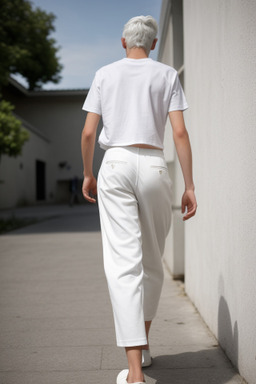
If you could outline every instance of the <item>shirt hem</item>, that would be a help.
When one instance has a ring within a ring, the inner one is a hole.
[[[84,111],[95,113],[101,116],[102,115],[101,111],[96,110],[96,109],[88,107],[82,107],[82,110],[86,110]]]
[[[158,147],[154,149],[164,150],[164,146],[162,145],[160,146],[156,144],[151,142],[139,141],[132,142],[128,143],[118,143],[106,144],[102,142],[98,141],[99,145],[102,149],[106,150],[113,147],[123,147],[132,146],[137,144],[141,144],[148,145],[156,147]]]
[[[187,109],[188,109],[188,105],[184,106],[176,106],[172,107],[167,111],[170,112],[179,110],[183,111]]]

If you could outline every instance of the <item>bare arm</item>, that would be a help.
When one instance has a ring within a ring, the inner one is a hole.
[[[90,202],[95,203],[96,199],[90,195],[96,196],[97,192],[97,183],[95,178],[93,175],[93,160],[95,145],[96,133],[98,125],[100,119],[100,115],[96,114],[97,113],[88,112],[85,123],[84,128],[82,132],[81,143],[81,149],[84,169],[83,173],[84,175],[83,188],[82,186],[83,197]]]
[[[186,220],[195,215],[197,206],[197,204],[194,192],[195,188],[193,180],[192,167],[192,154],[189,137],[188,133],[186,129],[182,111],[173,111],[169,113],[169,116],[173,131],[173,137],[176,149],[181,167],[184,179],[185,187],[185,191],[182,197],[182,213],[185,213],[185,209],[187,206],[187,212],[183,219]]]

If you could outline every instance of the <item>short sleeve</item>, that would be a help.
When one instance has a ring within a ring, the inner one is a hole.
[[[101,105],[100,88],[99,80],[97,72],[96,73],[89,91],[82,108],[84,110],[102,115]]]
[[[169,112],[177,110],[182,110],[182,111],[188,108],[188,106],[182,87],[179,80],[178,74],[176,73],[175,81],[174,81],[172,89],[171,94],[170,102],[168,112]]]

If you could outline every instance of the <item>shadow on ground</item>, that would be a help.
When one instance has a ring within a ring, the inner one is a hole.
[[[19,218],[29,219],[34,219],[36,222],[18,229],[5,233],[5,235],[33,234],[58,233],[65,232],[69,233],[76,232],[93,232],[100,231],[100,225],[99,214],[97,205],[89,205],[85,204],[80,206],[78,205],[73,207],[65,206],[30,207],[18,209],[8,213],[6,213],[5,217],[12,216]]]
[[[237,375],[234,372],[234,368],[223,352],[220,347],[215,347],[217,348],[206,350],[201,350],[197,352],[189,352],[172,355],[165,355],[154,357],[152,366],[148,368],[144,368],[144,374],[148,377],[154,379],[156,384],[217,384],[222,384],[229,383],[231,379],[233,384],[234,382],[241,383],[241,377],[237,378],[238,381],[233,381],[232,378]],[[231,369],[227,369],[229,365]]]

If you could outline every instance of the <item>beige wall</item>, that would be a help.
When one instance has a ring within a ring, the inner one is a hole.
[[[52,170],[55,178],[69,178],[75,175],[82,177],[82,167],[80,145],[81,132],[83,127],[85,117],[85,113],[81,110],[83,97],[76,98],[76,97],[65,96],[53,97],[55,96],[46,97],[37,96],[32,98],[24,98],[16,104],[16,112],[26,120],[39,129],[50,138],[52,150],[51,156]],[[63,161],[67,162],[70,168],[69,170],[59,168],[58,164]]]
[[[84,125],[86,113],[81,109],[86,96],[51,96],[50,97],[40,96],[34,97],[29,100],[24,99],[18,103],[16,109],[18,114],[22,114],[24,118],[37,127],[50,138],[52,150],[51,157],[52,168],[51,171],[54,179],[58,181],[68,180],[76,176],[81,179],[83,175],[83,168],[81,154],[81,133]],[[98,171],[101,159],[103,155],[103,149],[102,151],[96,143],[94,169],[96,176]],[[59,165],[60,162],[67,162],[68,167],[60,168]]]
[[[0,188],[0,209],[8,208],[19,205],[36,204],[36,181],[35,177],[36,171],[36,160],[46,161],[46,169],[48,170],[50,166],[49,162],[50,156],[50,148],[49,143],[29,130],[30,138],[23,146],[22,155],[14,158],[3,155],[1,159],[0,168],[0,177],[1,181]],[[55,191],[52,190],[50,176],[49,172],[45,172],[47,176],[46,181],[46,195],[49,202],[53,200],[49,195]]]
[[[256,64],[256,2],[252,0],[184,0],[185,91],[190,107],[187,113],[187,120],[193,151],[194,176],[198,203],[198,212],[195,218],[185,224],[185,275],[186,291],[217,338],[229,357],[249,383],[256,383],[256,281],[255,277],[256,265],[256,152],[255,148],[256,140],[256,78],[255,74]]]
[[[65,91],[58,94],[48,92],[48,94],[40,93],[27,94],[19,91],[11,85],[6,92],[6,99],[11,101],[15,106],[15,110],[16,114],[38,130],[44,136],[49,140],[47,143],[40,137],[31,132],[29,142],[26,143],[23,149],[22,155],[15,159],[4,156],[0,165],[1,176],[0,179],[5,179],[5,183],[1,184],[0,199],[0,208],[12,207],[17,205],[38,203],[35,192],[35,159],[46,161],[46,203],[55,202],[68,203],[70,198],[70,180],[76,176],[82,183],[83,171],[83,167],[81,155],[81,133],[84,125],[86,113],[81,109],[87,92],[76,94],[65,94]],[[94,174],[97,175],[104,152],[97,143],[95,149]],[[84,202],[81,192],[80,184],[79,187],[79,201]],[[21,187],[16,189],[16,182],[19,178]],[[20,169],[20,163],[24,163],[23,170]],[[60,167],[60,163],[66,163],[65,167]],[[15,174],[15,180],[10,176]],[[100,131],[102,124],[100,124],[98,131]]]

